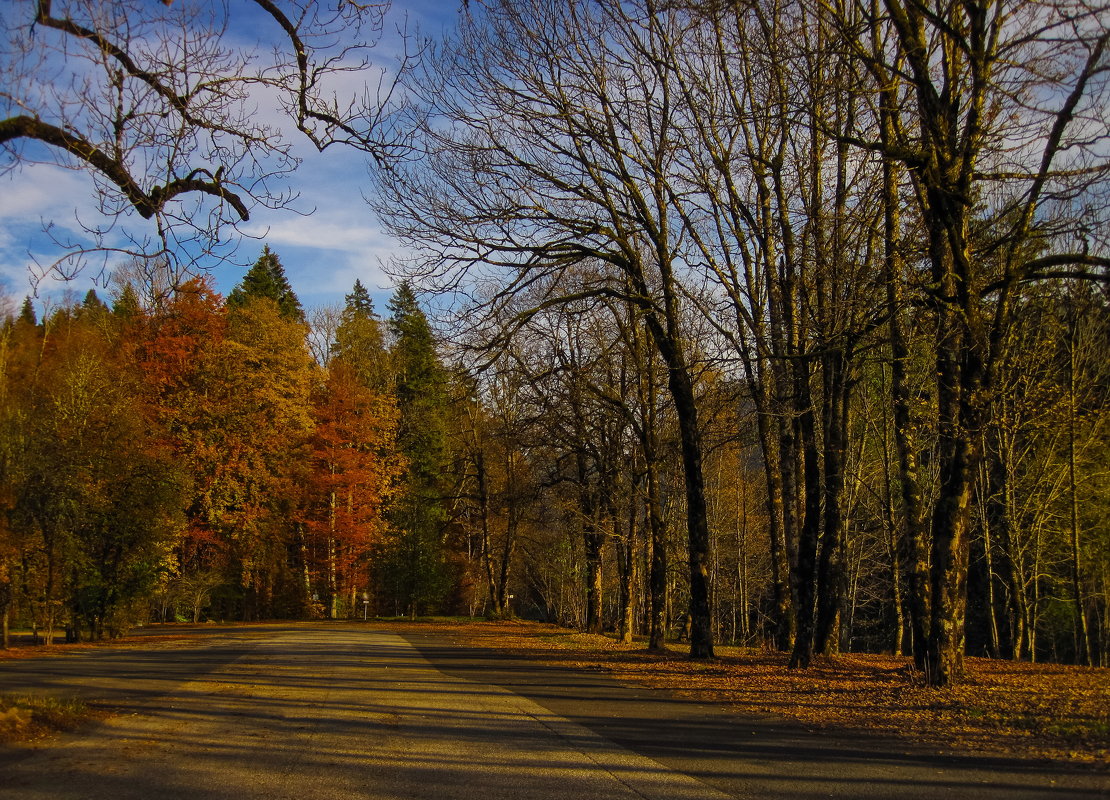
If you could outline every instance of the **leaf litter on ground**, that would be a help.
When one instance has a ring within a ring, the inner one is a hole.
[[[435,624],[461,642],[584,670],[605,670],[616,678],[671,691],[703,702],[723,704],[741,712],[793,720],[815,730],[865,731],[921,744],[944,753],[973,753],[1087,764],[1110,769],[1110,669],[973,658],[966,659],[966,679],[949,689],[930,689],[908,659],[889,655],[849,653],[817,658],[808,670],[788,670],[789,654],[756,648],[715,647],[716,658],[708,661],[691,660],[680,645],[669,644],[666,654],[649,653],[643,640],[623,645],[612,636],[586,634],[551,625],[518,621]]]
[[[717,657],[709,661],[691,660],[681,645],[669,643],[667,653],[650,653],[642,640],[623,645],[614,636],[587,634],[549,624],[520,621],[463,621],[439,618],[426,621],[372,620],[369,625],[399,632],[433,630],[464,645],[489,649],[578,670],[605,671],[622,681],[632,681],[709,703],[725,704],[737,711],[795,721],[817,731],[864,731],[914,742],[945,753],[974,753],[1090,765],[1110,770],[1110,669],[973,658],[966,659],[967,674],[962,684],[946,689],[929,689],[906,657],[852,653],[817,658],[807,670],[789,670],[787,654],[759,648],[715,647]],[[0,660],[70,652],[107,645],[140,648],[170,648],[198,642],[204,633],[168,628],[108,642],[41,647],[19,647],[0,652]],[[23,729],[28,714],[11,703],[0,705],[0,726]]]

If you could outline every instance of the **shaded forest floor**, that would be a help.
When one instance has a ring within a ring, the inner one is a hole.
[[[813,730],[862,731],[909,740],[946,753],[1001,755],[1110,767],[1110,669],[968,658],[968,680],[949,690],[929,689],[903,658],[869,654],[846,654],[818,659],[808,671],[788,671],[787,654],[750,648],[716,647],[717,658],[707,662],[690,660],[683,645],[671,644],[668,654],[648,654],[642,641],[625,646],[610,636],[584,634],[556,626],[517,621],[471,622],[438,619],[418,622],[373,620],[368,625],[401,633],[432,632],[450,638],[459,645],[494,649],[508,654],[575,669],[605,671],[619,680],[670,690],[700,702],[725,704],[740,712],[797,721]],[[105,645],[144,648],[174,647],[197,636],[196,628],[157,625]],[[0,651],[0,659],[66,654],[103,645],[91,643],[35,647],[18,637],[12,650]],[[0,717],[13,715],[12,698],[0,698]]]
[[[685,646],[671,644],[667,655],[647,653],[644,641],[623,646],[612,637],[579,633],[554,626],[512,621],[463,623],[439,621],[415,625],[397,624],[398,629],[426,630],[430,624],[453,636],[459,644],[491,648],[576,669],[604,670],[618,679],[671,690],[704,703],[724,703],[738,711],[795,720],[814,730],[865,731],[905,739],[948,753],[976,753],[1099,765],[1110,769],[1110,670],[1051,664],[1034,664],[975,658],[967,660],[967,681],[949,690],[928,689],[906,660],[887,655],[849,654],[817,659],[808,671],[787,670],[788,654],[747,648],[716,647],[717,659],[707,662],[689,660]]]

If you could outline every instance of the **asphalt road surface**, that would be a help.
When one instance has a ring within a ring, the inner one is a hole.
[[[0,797],[59,800],[72,798],[233,799],[413,798],[475,800],[583,798],[675,800],[722,798],[1008,798],[1110,798],[1110,774],[1104,771],[1060,768],[1022,761],[943,757],[866,736],[829,737],[775,720],[739,715],[651,690],[622,685],[602,674],[577,672],[463,648],[436,634],[401,636],[369,625],[307,624],[221,628],[194,639],[160,643],[151,648],[97,648],[55,657],[0,662],[0,692],[38,691],[81,696],[113,713],[103,721],[45,746],[0,749]]]

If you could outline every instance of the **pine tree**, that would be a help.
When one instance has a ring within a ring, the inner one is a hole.
[[[118,297],[113,304],[112,309],[112,314],[121,319],[133,319],[139,316],[141,312],[141,306],[138,296],[131,283],[126,283]]]
[[[372,299],[360,280],[356,279],[351,293],[345,295],[345,314],[361,314],[373,318],[377,318]]]
[[[412,614],[434,607],[445,594],[448,579],[442,533],[447,516],[444,498],[444,477],[447,465],[445,426],[447,400],[446,373],[438,356],[431,327],[409,284],[402,282],[391,300],[389,326],[392,343],[390,355],[395,374],[394,387],[399,409],[398,446],[408,463],[408,470],[392,514],[396,536],[387,549],[383,565],[386,587],[400,608]]]
[[[99,297],[94,289],[91,289],[86,293],[78,313],[94,318],[108,311],[108,307]]]
[[[395,372],[395,389],[402,415],[400,440],[402,448],[410,461],[411,469],[421,485],[430,486],[440,482],[446,458],[444,422],[446,406],[446,372],[439,358],[432,329],[409,284],[405,282],[399,286],[389,305],[391,313],[389,328],[392,340],[391,355]]]
[[[250,299],[267,298],[274,302],[284,318],[304,323],[305,315],[299,299],[289,283],[282,265],[276,253],[272,252],[267,245],[256,262],[245,275],[241,283],[232,290],[227,299],[227,303],[230,308],[239,308],[247,304]]]

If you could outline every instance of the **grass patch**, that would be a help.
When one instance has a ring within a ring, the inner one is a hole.
[[[1049,724],[1045,729],[1045,733],[1069,742],[1078,743],[1094,740],[1110,741],[1110,722],[1100,721],[1068,721]]]
[[[74,730],[94,714],[81,699],[38,695],[0,695],[0,741],[9,744],[34,740],[59,732]]]

